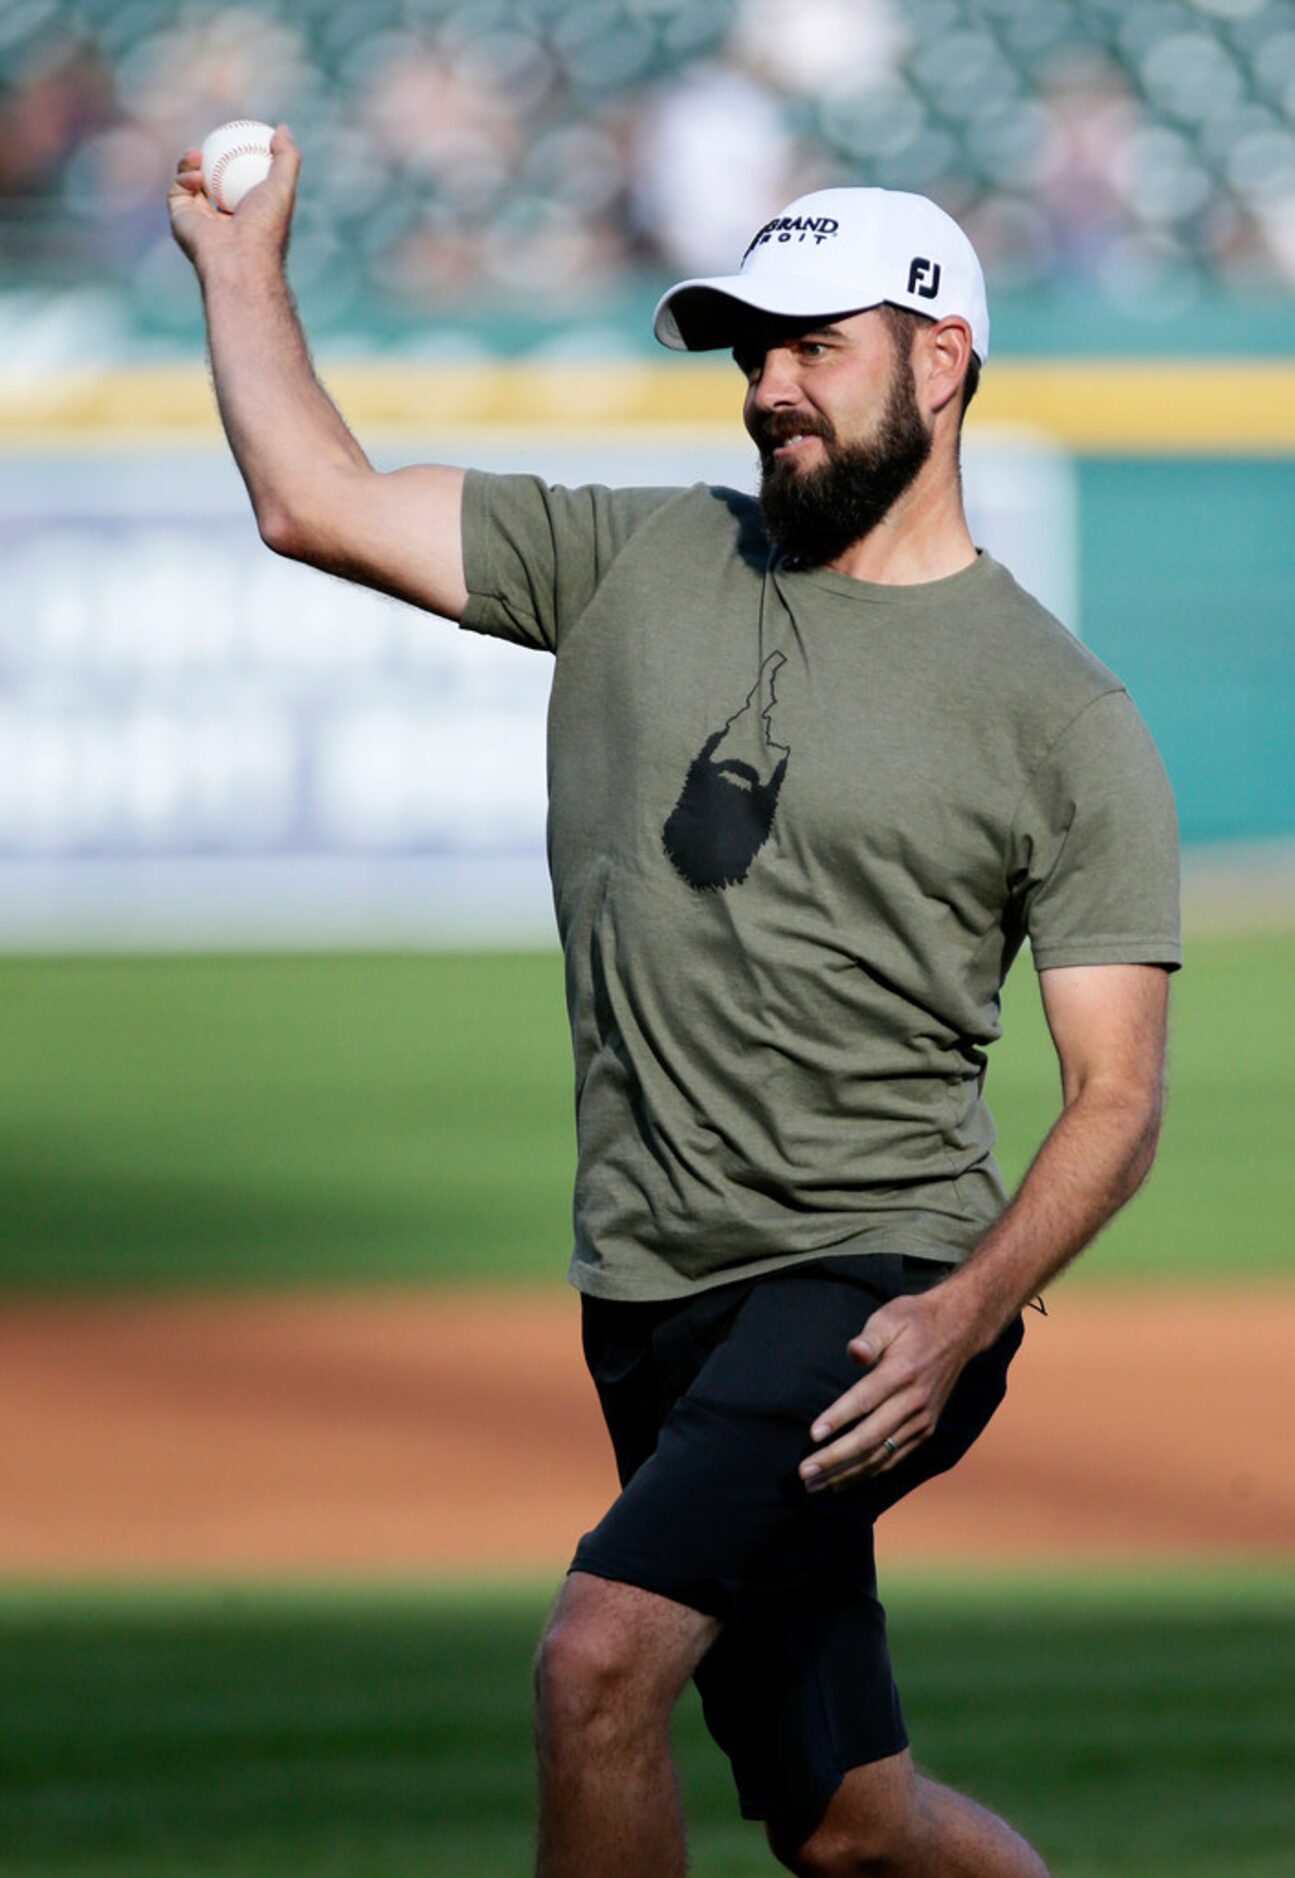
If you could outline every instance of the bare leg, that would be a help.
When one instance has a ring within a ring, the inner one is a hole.
[[[682,1878],[685,1868],[685,1840],[668,1735],[670,1712],[682,1688],[720,1630],[716,1620],[653,1593],[581,1573],[569,1575],[543,1637],[536,1664],[536,1740],[541,1784],[537,1878]]]
[[[946,1878],[1049,1878],[1044,1861],[1008,1824],[986,1808],[915,1771],[908,1752],[849,1771],[820,1820],[808,1831],[770,1826],[769,1841],[779,1861],[808,1878]]]

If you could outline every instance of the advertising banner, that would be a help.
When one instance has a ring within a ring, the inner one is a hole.
[[[0,944],[411,942],[552,936],[544,873],[544,740],[549,658],[462,632],[443,620],[277,557],[262,545],[234,465],[224,451],[85,447],[0,456]],[[1069,460],[1044,441],[1004,433],[967,450],[967,494],[976,536],[1071,625],[1076,624],[1074,490]],[[400,460],[470,461],[481,468],[530,470],[557,482],[754,484],[754,454],[740,434],[626,435],[428,438],[424,448],[401,445]]]

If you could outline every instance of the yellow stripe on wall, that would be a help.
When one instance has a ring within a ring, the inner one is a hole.
[[[968,426],[1019,425],[1046,432],[1079,453],[1295,455],[1295,362],[1060,359],[990,361]],[[320,374],[360,438],[376,433],[425,437],[477,428],[571,430],[610,428],[730,428],[738,423],[742,384],[733,366],[680,360],[572,366],[513,361],[461,366],[344,362],[331,367],[323,360]],[[219,435],[213,395],[203,367],[197,362],[61,374],[0,387],[0,445],[204,442]]]
[[[1081,454],[1287,454],[1295,452],[1295,364],[1281,361],[1057,360],[990,362],[968,420],[1026,423],[1045,430]]]

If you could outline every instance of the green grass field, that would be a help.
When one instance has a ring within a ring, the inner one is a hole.
[[[0,960],[0,1184],[5,1196],[0,1287],[49,1288],[560,1279],[566,1264],[572,1148],[570,1074],[559,961],[555,954],[433,955],[15,959]],[[1295,968],[1295,934],[1198,939],[1176,984],[1171,1109],[1160,1160],[1148,1188],[1078,1268],[1080,1279],[1227,1277],[1290,1273],[1289,1222],[1295,1215],[1295,1092],[1284,1013]],[[1028,963],[1009,982],[1004,1040],[992,1050],[989,1086],[1005,1173],[1017,1176],[1056,1108],[1056,1073]]]
[[[524,1878],[533,1805],[527,1726],[528,1665],[544,1596],[536,1590],[26,1593],[0,1595],[0,1867],[8,1878],[252,1878]],[[1295,1787],[1289,1778],[1295,1623],[1288,1582],[1240,1571],[1210,1580],[1180,1572],[1147,1577],[898,1585],[891,1595],[893,1641],[910,1723],[929,1767],[1007,1812],[1047,1850],[1057,1878],[1286,1878],[1295,1866]],[[727,1772],[689,1703],[677,1730],[698,1878],[755,1878],[774,1869],[757,1830],[736,1818]]]

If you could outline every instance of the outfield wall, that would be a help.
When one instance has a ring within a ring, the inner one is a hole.
[[[549,661],[473,637],[269,555],[259,543],[199,368],[170,366],[0,388],[0,943],[542,939],[551,929],[543,870],[543,725]],[[1005,361],[988,374],[968,428],[965,483],[975,534],[1125,677],[1167,756],[1188,842],[1225,842],[1295,834],[1295,762],[1288,733],[1295,688],[1290,618],[1295,581],[1295,371],[1279,365]],[[657,366],[441,369],[340,366],[324,373],[377,461],[440,459],[537,472],[563,482],[753,481],[753,454],[738,425],[733,370],[690,361]]]

